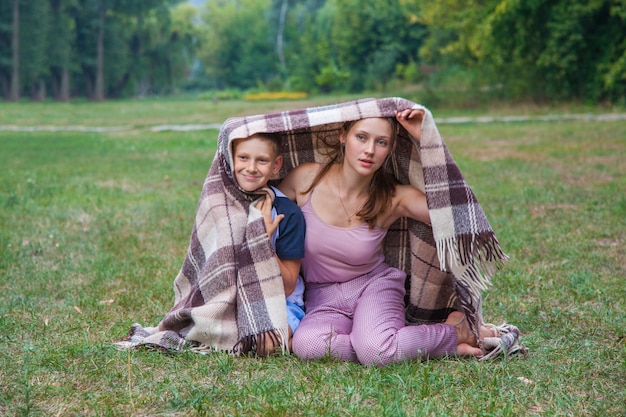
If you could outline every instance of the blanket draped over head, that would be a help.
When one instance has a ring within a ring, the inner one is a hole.
[[[482,323],[481,292],[487,288],[496,269],[507,259],[482,209],[451,156],[438,131],[430,110],[403,98],[360,99],[344,103],[262,115],[230,118],[223,124],[218,137],[218,149],[203,186],[188,249],[182,266],[174,282],[175,304],[156,327],[146,328],[134,323],[127,340],[119,343],[122,348],[144,345],[177,351],[188,345],[200,351],[223,350],[236,354],[254,351],[261,335],[275,337],[285,345],[288,328],[284,292],[280,271],[266,232],[261,214],[253,205],[258,196],[244,193],[234,181],[231,141],[260,132],[279,133],[283,139],[281,179],[290,169],[307,162],[324,162],[323,142],[318,138],[338,137],[343,122],[371,117],[394,117],[394,111],[412,108],[425,110],[420,141],[416,141],[400,126],[393,161],[389,168],[400,183],[412,185],[426,194],[432,227],[407,218],[398,219],[390,228],[384,242],[384,251],[387,263],[407,272],[405,305],[407,323],[420,324],[442,322],[454,310],[464,311],[474,334]],[[500,349],[519,350],[517,327],[505,325],[499,327],[500,335],[516,339],[509,343],[492,342]]]

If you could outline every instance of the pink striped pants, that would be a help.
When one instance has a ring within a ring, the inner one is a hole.
[[[456,333],[453,327],[442,323],[429,325],[406,325],[404,309],[405,281],[405,273],[395,268],[382,264],[371,273],[343,283],[315,284],[306,284],[305,309],[306,313],[293,337],[293,352],[300,358],[306,360],[319,359],[328,355],[346,361],[360,362],[361,364],[382,366],[390,363],[414,359],[423,359],[455,353],[457,341]]]

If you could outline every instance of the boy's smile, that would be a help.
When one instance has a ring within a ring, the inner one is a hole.
[[[234,145],[234,153],[233,157],[235,178],[240,187],[247,192],[252,192],[264,187],[271,178],[279,172],[281,165],[280,163],[281,157],[276,155],[272,144],[268,141],[260,138],[253,137],[245,140],[237,140]]]

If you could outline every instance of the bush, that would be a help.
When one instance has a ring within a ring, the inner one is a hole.
[[[304,92],[286,92],[252,92],[246,93],[243,97],[244,100],[252,101],[269,100],[292,100],[303,99],[308,97],[308,93]]]
[[[217,100],[224,101],[241,99],[243,94],[240,90],[234,89],[230,89],[226,90],[213,90],[207,91],[199,95],[199,99],[204,100]]]

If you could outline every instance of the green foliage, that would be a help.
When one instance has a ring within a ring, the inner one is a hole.
[[[459,83],[459,77],[469,80],[457,93],[468,106],[485,99],[532,100],[538,102],[579,100],[591,103],[625,103],[626,97],[626,7],[623,0],[525,0],[367,0],[223,0],[192,3],[180,0],[20,0],[20,93],[41,100],[50,89],[55,100],[68,100],[70,95],[94,98],[101,85],[107,98],[112,98],[222,89],[323,92],[385,92],[391,88],[406,89],[420,82],[433,99]],[[13,0],[0,0],[0,87],[7,98],[18,79],[12,75]],[[98,60],[98,36],[101,25],[104,29],[103,61]]]
[[[230,100],[236,100],[242,98],[243,94],[240,90],[232,89],[227,89],[223,90],[212,90],[204,92],[198,95],[198,98],[202,100],[211,100],[215,101]]]
[[[37,97],[37,92],[40,88],[40,84],[48,74],[48,69],[46,65],[49,39],[50,17],[49,0],[34,0],[26,2],[20,2],[20,80],[27,91],[31,91],[31,96]]]
[[[12,38],[13,26],[12,22],[13,6],[13,0],[0,0],[0,92],[4,97],[8,97],[11,79],[12,65]]]
[[[343,86],[350,78],[350,72],[342,71],[333,64],[328,64],[320,69],[319,73],[315,77],[315,81],[321,91],[326,92],[341,90],[344,90]]]
[[[390,46],[384,46],[375,51],[367,68],[366,77],[366,85],[373,87],[378,90],[386,91],[385,88],[389,81],[395,76],[396,66],[398,59],[399,51],[395,48],[395,44]]]
[[[59,0],[50,2],[50,32],[55,34],[54,41],[48,41],[48,48],[49,77],[53,95],[56,100],[65,100],[69,99],[69,73],[74,61],[72,57],[72,47],[75,43],[75,24],[68,12],[68,8],[75,6],[75,0]]]
[[[70,93],[94,98],[99,83],[98,74],[102,71],[104,91],[109,98],[123,95],[142,94],[173,90],[188,74],[195,54],[195,33],[190,27],[194,12],[184,6],[169,8],[179,1],[165,0],[134,1],[124,0],[34,0],[20,3],[19,30],[20,34],[19,55],[21,90],[38,99],[44,98],[46,89],[52,89],[55,99],[64,100],[69,98]],[[5,93],[11,81],[12,51],[12,0],[1,0],[0,5],[0,63],[0,82]],[[97,60],[97,40],[101,25],[104,30],[103,64]],[[173,28],[170,13],[175,15],[177,28]]]
[[[420,71],[419,67],[415,61],[411,60],[406,64],[396,64],[396,73],[400,79],[410,83],[415,83],[421,80],[422,77]]]
[[[484,81],[496,95],[510,99],[529,98],[537,100],[555,100],[582,99],[593,103],[603,100],[614,101],[624,97],[626,85],[623,74],[625,73],[626,19],[619,11],[624,6],[614,0],[600,0],[585,2],[535,0],[531,1],[495,0],[480,2],[469,0],[441,1],[425,3],[420,10],[419,18],[429,28],[429,37],[421,53],[424,59],[444,67],[452,63],[461,65],[469,71],[476,70],[482,72]]]
[[[270,25],[267,16],[269,5],[269,0],[242,0],[235,2],[211,2],[207,4],[207,9],[203,15],[206,28],[202,42],[205,47],[200,51],[199,56],[209,77],[217,88],[235,87],[245,89],[256,86],[259,82],[264,83],[270,80],[277,71],[277,58],[270,35]]]
[[[286,63],[284,88],[288,90],[313,92],[321,89],[322,91],[329,90],[326,86],[320,86],[315,80],[322,67],[333,65],[331,60],[330,51],[328,47],[326,22],[330,11],[323,5],[326,1],[298,1],[288,9],[285,33],[285,57]]]
[[[161,43],[160,50],[164,52],[168,59],[169,67],[167,76],[168,80],[171,84],[172,92],[177,92],[177,88],[184,88],[196,58],[196,51],[201,34],[201,29],[194,22],[197,17],[197,9],[187,3],[181,3],[171,8],[171,33],[169,38],[169,42],[165,41]],[[155,87],[157,88],[162,84],[155,79]],[[158,66],[158,62],[154,62],[153,66]]]
[[[356,0],[330,0],[329,3],[335,5],[329,42],[336,57],[339,68],[351,74],[347,87],[349,91],[358,91],[378,85],[384,86],[394,76],[396,63],[407,63],[416,58],[423,34],[423,30],[419,24],[408,19],[408,8],[397,0],[392,1],[382,0],[363,2]]]

